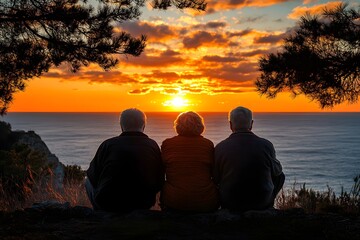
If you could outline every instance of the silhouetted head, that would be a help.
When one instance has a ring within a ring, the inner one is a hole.
[[[179,135],[186,136],[197,136],[201,135],[204,131],[205,127],[203,118],[198,114],[194,112],[190,111],[179,114],[178,116],[174,122],[174,127],[176,131]]]
[[[135,108],[131,108],[123,111],[120,116],[120,125],[123,132],[127,132],[131,131],[136,132],[143,132],[145,127],[146,121],[146,117],[145,113]]]
[[[248,109],[240,106],[234,109],[229,113],[229,117],[230,127],[233,132],[245,130],[251,130],[252,128],[253,123],[252,114],[251,110]]]

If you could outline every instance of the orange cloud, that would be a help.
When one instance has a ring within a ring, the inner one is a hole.
[[[303,0],[303,4],[308,4],[313,3],[319,1],[317,0]]]
[[[168,25],[157,25],[152,23],[139,21],[120,25],[122,30],[127,31],[134,35],[147,34],[149,38],[146,49],[139,57],[125,56],[119,56],[120,64],[116,69],[106,72],[92,65],[83,69],[75,75],[69,72],[65,66],[49,72],[46,76],[72,81],[86,81],[90,83],[106,83],[120,85],[124,85],[128,94],[133,95],[143,95],[157,93],[169,95],[178,94],[205,94],[214,95],[224,93],[229,94],[247,91],[254,91],[254,81],[258,75],[257,59],[259,55],[274,52],[278,49],[276,45],[285,33],[274,32],[265,32],[252,29],[238,30],[228,29],[229,25],[225,22],[219,21],[211,21],[200,24],[196,23],[183,27]],[[204,49],[198,50],[199,46]]]
[[[317,15],[322,13],[325,8],[328,9],[333,9],[339,6],[342,2],[341,1],[337,1],[335,2],[327,2],[329,3],[315,5],[311,7],[305,7],[299,6],[293,9],[291,13],[288,16],[289,19],[298,19],[302,16],[308,13],[312,15]]]
[[[212,13],[217,12],[223,10],[232,10],[247,7],[264,7],[292,1],[293,0],[265,0],[267,1],[261,0],[227,0],[221,1],[213,0],[209,0],[207,8],[206,13]]]

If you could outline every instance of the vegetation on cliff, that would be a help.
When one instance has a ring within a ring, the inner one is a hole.
[[[73,206],[77,205],[91,207],[86,195],[84,184],[85,173],[78,165],[63,166],[63,178],[61,178],[61,187],[53,182],[59,179],[54,175],[54,161],[48,159],[55,156],[49,153],[45,143],[39,141],[40,137],[34,133],[12,133],[10,124],[6,123],[0,121],[0,211],[11,211],[31,207],[34,203],[43,201],[54,200],[61,203],[68,202]],[[354,178],[354,184],[349,192],[343,191],[338,195],[329,187],[328,191],[320,192],[307,188],[305,184],[302,185],[294,184],[292,188],[283,190],[279,195],[276,202],[276,208],[283,210],[297,208],[302,208],[307,213],[319,213],[330,212],[351,215],[360,215],[360,175]],[[25,134],[28,139],[19,144],[19,139]],[[29,138],[35,138],[35,143]],[[153,209],[160,209],[156,205]],[[38,146],[44,144],[40,149]],[[23,142],[32,144],[27,145]]]
[[[35,202],[44,201],[50,199],[55,199],[61,202],[70,202],[73,204],[87,205],[83,184],[85,173],[80,167],[75,165],[63,166],[53,154],[51,154],[46,145],[39,136],[32,132],[15,132],[11,131],[11,125],[0,121],[0,210],[10,211],[31,206]]]

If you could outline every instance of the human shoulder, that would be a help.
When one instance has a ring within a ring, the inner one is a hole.
[[[103,141],[100,146],[105,146],[114,142],[116,142],[119,138],[119,136],[115,136],[110,138],[109,138]]]
[[[206,144],[210,146],[214,147],[214,144],[211,140],[204,137],[202,137],[202,141]]]
[[[162,141],[161,146],[160,145],[161,150],[164,150],[174,145],[179,145],[176,142],[177,136],[173,136],[175,137],[166,138],[166,139]]]
[[[167,143],[174,141],[176,141],[178,138],[178,136],[172,136],[174,137],[167,138],[164,140],[163,140],[162,144]]]
[[[200,144],[208,145],[209,146],[214,147],[214,145],[212,141],[202,136],[178,136],[180,135],[165,139],[162,143],[162,146],[165,146],[171,144],[182,144],[189,141],[193,143]]]
[[[159,146],[157,142],[153,139],[148,137],[146,141],[151,145],[154,147],[159,148]]]
[[[274,147],[273,146],[272,142],[265,138],[259,137],[258,136],[258,140],[263,144],[270,147]]]
[[[215,149],[218,149],[223,147],[228,144],[228,143],[232,141],[230,138],[231,137],[227,137],[227,138],[223,140],[216,144]]]

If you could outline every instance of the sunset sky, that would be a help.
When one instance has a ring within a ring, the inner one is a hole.
[[[92,65],[75,74],[70,72],[69,67],[65,65],[52,69],[42,77],[29,81],[25,92],[18,92],[8,112],[118,112],[125,108],[136,107],[148,112],[157,111],[177,111],[192,110],[201,112],[208,111],[228,111],[239,104],[258,112],[285,112],[322,111],[318,104],[303,96],[293,98],[290,93],[283,93],[271,101],[255,92],[254,83],[258,75],[258,59],[264,54],[278,51],[284,37],[296,24],[300,16],[307,12],[318,13],[324,7],[332,8],[340,3],[340,1],[294,0],[229,0],[221,1],[209,0],[206,13],[196,13],[186,10],[182,11],[173,8],[166,11],[153,10],[149,7],[144,8],[139,21],[127,22],[117,26],[116,31],[124,30],[136,36],[144,34],[148,37],[146,49],[140,57],[120,56],[120,64],[110,71],[106,72],[96,65]],[[325,111],[360,111],[360,103],[350,105],[346,103]],[[359,7],[358,0],[347,1],[351,7]]]

